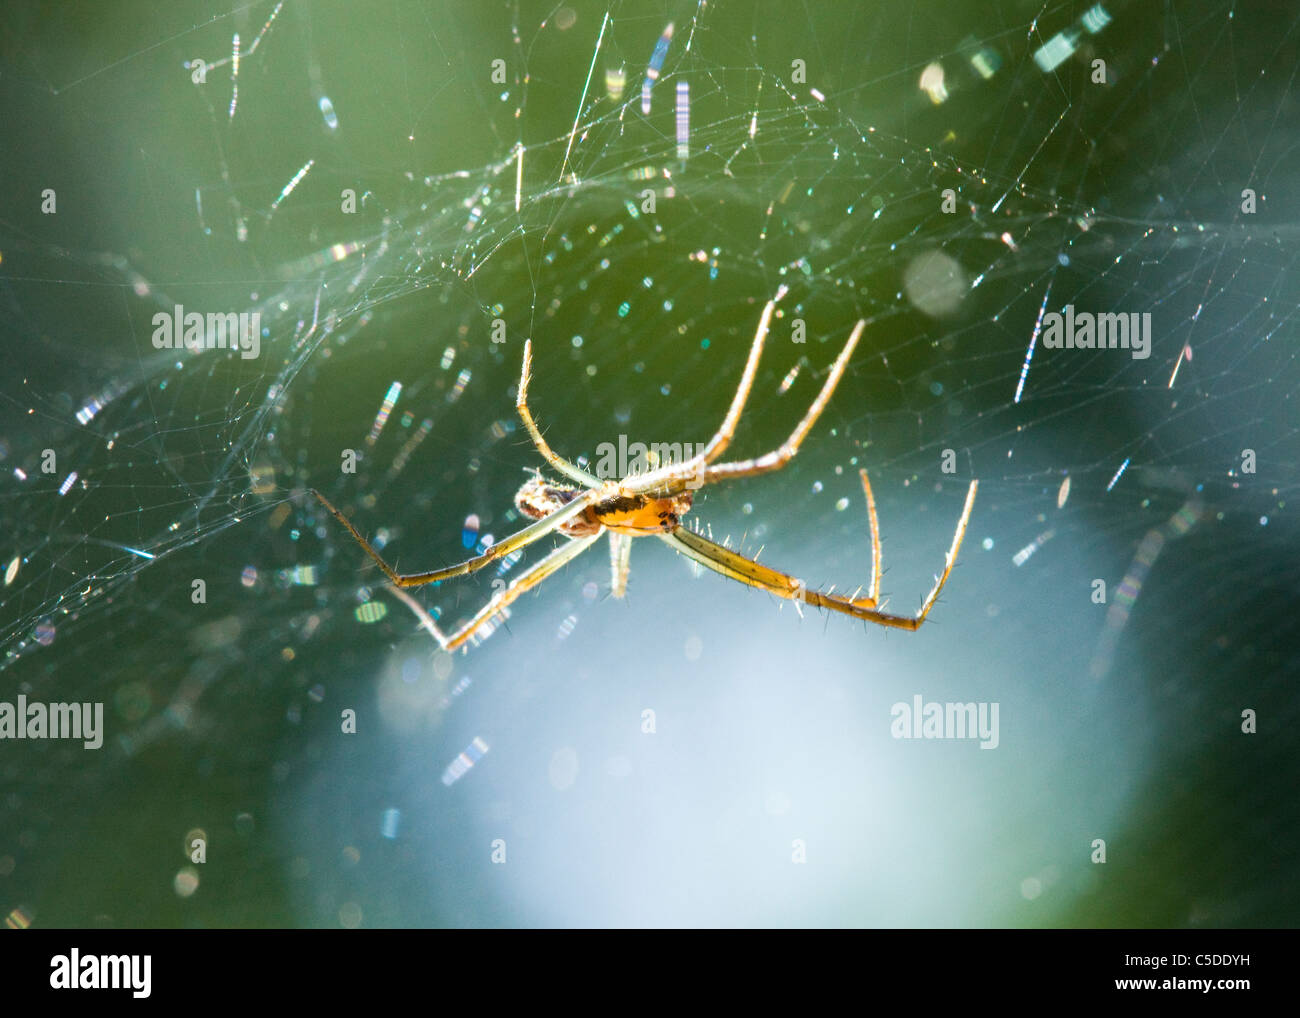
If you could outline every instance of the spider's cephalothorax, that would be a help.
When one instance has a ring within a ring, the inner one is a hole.
[[[773,569],[680,523],[692,506],[693,492],[707,484],[777,472],[793,458],[830,399],[865,328],[865,320],[858,321],[807,413],[779,449],[750,460],[717,462],[731,442],[755,377],[763,346],[782,289],[764,308],[742,377],[722,425],[705,447],[689,459],[615,480],[604,480],[553,452],[543,436],[526,403],[531,361],[531,341],[525,341],[516,407],[530,437],[547,464],[573,484],[553,484],[538,473],[518,490],[514,504],[532,522],[465,562],[425,572],[399,574],[335,507],[316,491],[316,496],[398,588],[439,582],[484,568],[557,531],[568,539],[514,577],[472,617],[447,636],[429,615],[423,620],[444,650],[461,648],[517,598],[563,568],[607,532],[610,544],[611,594],[622,598],[626,588],[633,537],[654,536],[703,567],[781,598],[820,607],[881,625],[915,632],[923,623],[953,568],[975,500],[977,483],[972,479],[944,568],[915,616],[895,615],[879,607],[880,553],[876,508],[866,470],[859,471],[868,510],[872,553],[870,585],[850,595],[809,589],[804,581]]]
[[[615,483],[608,483],[600,490],[598,498],[581,513],[561,524],[558,530],[567,537],[576,538],[599,534],[602,528],[630,536],[644,536],[675,531],[692,505],[693,497],[689,491],[673,494],[636,493],[627,491]],[[539,475],[526,482],[515,495],[515,505],[522,514],[534,520],[544,519],[585,493],[583,489],[555,484]]]

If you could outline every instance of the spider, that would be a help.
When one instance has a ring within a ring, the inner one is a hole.
[[[817,606],[888,627],[916,631],[925,620],[953,568],[972,510],[979,482],[972,480],[943,570],[915,616],[895,615],[879,610],[880,552],[876,507],[866,470],[860,471],[870,522],[872,565],[868,596],[861,597],[862,587],[851,596],[809,590],[802,581],[757,562],[682,525],[697,490],[705,484],[779,471],[793,458],[828,403],[865,328],[865,320],[858,321],[811,406],[783,446],[756,459],[715,463],[729,446],[754,380],[778,296],[765,305],[737,390],[721,426],[701,452],[691,458],[613,480],[604,481],[554,452],[543,437],[526,402],[531,368],[531,341],[525,341],[516,405],[520,417],[542,458],[573,484],[553,483],[537,472],[515,494],[515,504],[521,514],[535,521],[465,562],[426,572],[399,574],[358,531],[352,523],[319,492],[311,490],[397,588],[409,588],[474,572],[556,531],[569,539],[497,592],[478,613],[448,636],[435,625],[428,625],[444,650],[454,651],[473,638],[476,632],[523,594],[568,564],[607,532],[610,539],[612,594],[621,598],[626,590],[632,538],[654,536],[706,568],[782,598]]]

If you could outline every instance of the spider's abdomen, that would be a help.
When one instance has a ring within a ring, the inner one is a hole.
[[[620,494],[616,483],[606,486],[610,494],[591,505],[584,512],[560,525],[559,531],[567,537],[588,536],[599,532],[602,527],[632,536],[643,536],[676,530],[680,525],[682,517],[691,509],[693,495],[689,492],[662,497],[640,494]],[[583,493],[581,489],[554,484],[538,475],[526,482],[515,495],[515,504],[521,514],[531,519],[540,520],[562,508]]]
[[[692,493],[686,492],[672,496],[656,498],[648,495],[615,496],[596,503],[590,512],[600,524],[613,531],[635,536],[674,531],[680,526],[681,518],[690,510],[692,503]]]

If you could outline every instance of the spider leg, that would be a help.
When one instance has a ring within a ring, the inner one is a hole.
[[[596,499],[598,493],[594,491],[585,492],[558,510],[491,546],[481,555],[452,566],[422,573],[400,574],[388,564],[347,518],[314,488],[313,493],[331,514],[346,527],[353,538],[379,567],[393,584],[402,588],[416,586],[474,572],[517,549],[524,547],[558,528],[562,524],[580,513]]]
[[[711,463],[723,453],[730,443],[752,386],[776,304],[776,300],[769,300],[764,308],[741,379],[723,423],[707,445],[701,456],[705,463]]]
[[[531,340],[525,340],[522,368],[516,404],[517,410],[536,447],[546,460],[558,471],[570,479],[578,482],[585,487],[598,487],[601,482],[594,476],[555,453],[546,442],[527,405],[527,393],[531,370]]]
[[[616,598],[622,598],[625,594],[629,572],[630,554],[633,538],[629,535],[609,530],[611,566],[612,595]]]
[[[873,535],[873,563],[872,596],[866,598],[850,597],[808,590],[802,581],[756,562],[683,527],[659,537],[679,552],[720,574],[786,599],[809,604],[889,627],[916,631],[925,620],[952,570],[965,533],[977,491],[977,482],[972,480],[952,544],[947,554],[944,569],[915,617],[900,616],[880,611],[875,607],[878,572],[875,565],[878,554],[876,542]],[[874,503],[868,486],[869,507]]]
[[[654,491],[677,493],[687,489],[698,489],[706,483],[706,467],[724,453],[731,442],[753,384],[776,304],[775,299],[768,301],[762,313],[742,376],[722,425],[699,454],[682,462],[657,469],[638,477],[625,479],[622,484],[625,490],[635,493]]]
[[[718,464],[705,469],[703,479],[706,484],[720,480],[761,474],[781,469],[796,455],[801,444],[824,410],[840,380],[865,327],[866,321],[859,319],[843,349],[833,365],[820,392],[803,418],[786,441],[779,449],[754,459]]]
[[[498,592],[469,620],[447,637],[435,628],[435,635],[445,651],[455,651],[472,638],[477,631],[524,593],[538,585],[592,545],[602,535],[599,531],[595,534],[569,541],[555,548],[544,558],[518,576],[507,586]]]
[[[874,606],[879,600],[879,588],[881,576],[881,554],[878,521],[876,506],[866,470],[860,468],[860,476],[863,486],[868,508],[871,537],[872,555],[870,589],[869,599]],[[964,520],[961,528],[964,530]]]

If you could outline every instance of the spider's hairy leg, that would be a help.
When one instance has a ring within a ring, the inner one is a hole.
[[[709,467],[704,474],[704,483],[714,483],[720,480],[761,474],[781,469],[797,454],[802,443],[828,404],[843,374],[866,325],[865,319],[859,319],[844,347],[831,368],[820,392],[805,415],[785,442],[779,449],[754,459],[720,464]]]
[[[481,555],[452,566],[421,573],[402,574],[393,569],[345,516],[315,489],[310,489],[327,510],[346,528],[354,539],[380,568],[392,583],[399,587],[413,587],[477,571],[513,551],[526,546],[555,530],[562,524],[580,513],[596,500],[599,491],[586,491],[558,510],[491,546]]]
[[[797,599],[805,586],[802,581],[761,564],[739,553],[707,539],[694,531],[681,526],[677,531],[656,535],[680,553],[724,576],[768,591],[786,599]]]
[[[926,598],[917,616],[917,626],[923,621],[936,601],[954,566],[958,552],[965,534],[977,492],[978,480],[972,480],[969,487],[962,514],[958,523],[954,538],[946,557],[944,570],[936,579],[935,585]]]
[[[612,596],[616,598],[623,598],[626,592],[629,570],[631,549],[633,540],[632,536],[611,530],[609,534],[611,563],[611,588]]]
[[[601,482],[594,476],[555,453],[545,440],[532,415],[527,403],[527,393],[531,371],[531,339],[525,340],[521,374],[516,403],[517,410],[534,444],[545,459],[558,471],[570,479],[576,481],[586,487],[597,487]]]
[[[440,644],[449,652],[459,649],[473,636],[476,631],[524,593],[538,585],[592,545],[602,534],[598,533],[572,540],[556,548],[540,561],[522,573],[506,587],[495,594],[473,617],[449,636],[438,635]]]
[[[974,504],[978,481],[971,481],[963,511],[947,555],[944,569],[915,617],[900,616],[878,610],[876,604],[878,581],[878,543],[873,523],[873,571],[871,596],[866,598],[850,597],[808,590],[802,581],[756,562],[685,528],[659,536],[678,551],[715,572],[785,599],[802,602],[888,627],[912,631],[918,630],[936,601],[954,566]],[[871,514],[874,518],[874,503],[867,480],[863,477]]]
[[[731,441],[753,384],[776,303],[775,299],[768,301],[764,308],[741,379],[723,423],[702,452],[702,458],[705,463],[711,463],[723,453]]]
[[[870,528],[872,552],[870,590],[869,599],[873,607],[879,602],[879,588],[881,576],[881,552],[879,538],[879,530],[876,506],[866,469],[860,469],[860,475],[867,503]]]

